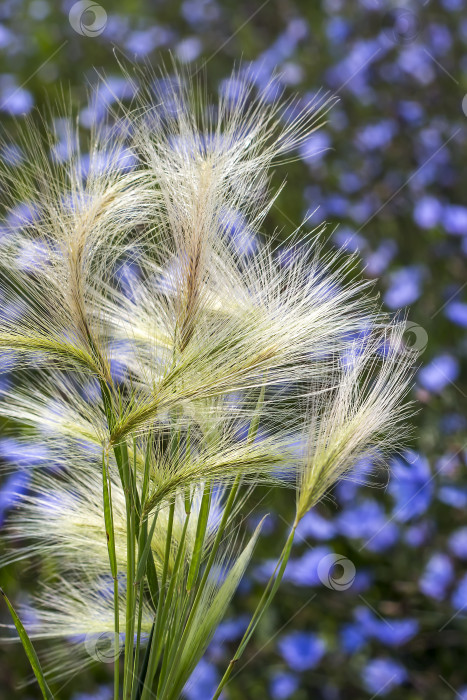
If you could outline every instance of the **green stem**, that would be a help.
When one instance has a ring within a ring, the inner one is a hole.
[[[156,671],[158,660],[158,651],[161,640],[161,621],[163,609],[162,598],[164,594],[168,571],[171,545],[175,506],[174,500],[170,505],[165,548],[163,568],[159,593],[159,603],[157,608],[155,626],[149,654],[148,665],[141,697],[142,700],[148,700],[151,693],[151,687]]]
[[[119,630],[119,602],[118,579],[118,574],[116,558],[112,503],[111,486],[108,472],[107,455],[103,450],[102,470],[103,488],[104,518],[110,566],[114,585],[114,651],[115,655],[114,668],[114,700],[118,700],[119,696],[119,665],[120,661],[119,654],[120,647]]]
[[[140,653],[141,635],[142,620],[143,602],[143,581],[139,584],[138,601],[138,613],[137,634],[136,647],[134,659],[133,670],[133,678],[137,679],[138,673],[139,657]],[[134,681],[132,691],[132,700],[135,700],[138,689],[138,683]]]
[[[190,516],[187,512],[174,567],[165,605],[164,606],[164,613],[162,619],[162,629],[168,629],[168,639],[166,647],[157,689],[157,698],[160,691],[162,697],[162,690],[169,665],[168,665],[171,654],[171,643],[176,632],[177,626],[172,618],[172,626],[167,624],[167,620],[170,609],[174,597],[175,589],[182,560],[186,550],[185,543],[186,533]],[[180,601],[180,595],[175,598],[175,604],[174,617]],[[183,573],[179,584],[183,583]],[[160,644],[159,657],[162,649]]]
[[[192,606],[185,626],[185,630],[180,643],[180,651],[183,650],[189,631],[192,622],[201,599],[203,591],[217,554],[225,529],[229,517],[233,508],[240,484],[240,476],[237,476],[229,494],[223,513],[210,554],[207,561],[200,583],[197,589],[194,601]]]
[[[211,503],[211,497],[212,489],[211,484],[206,484],[204,490],[199,512],[194,546],[188,574],[186,588],[188,594],[190,592],[198,576],[205,539]]]
[[[267,584],[260,601],[256,608],[248,627],[218,686],[215,694],[211,700],[217,700],[228,681],[235,665],[240,658],[260,620],[269,607],[277,591],[282,580],[291,551],[296,529],[298,523],[295,522],[278,560],[276,567]]]
[[[125,491],[126,507],[127,535],[127,560],[126,583],[126,615],[125,648],[124,673],[124,681],[123,696],[124,700],[130,700],[133,681],[133,675],[132,671],[133,665],[134,633],[136,599],[135,590],[135,552],[136,534],[135,509],[130,488],[131,481],[128,454],[125,449],[127,457],[124,461],[123,466],[123,470],[126,487]]]

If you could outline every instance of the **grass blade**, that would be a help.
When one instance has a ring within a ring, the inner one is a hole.
[[[0,587],[0,592],[4,599],[8,607],[14,623],[24,648],[45,700],[54,700],[54,696],[50,690],[46,681],[37,655],[30,639],[14,608],[3,590]]]
[[[189,592],[193,586],[197,578],[199,570],[209,516],[211,501],[211,485],[206,485],[202,498],[198,519],[195,542],[186,586],[187,592]]]

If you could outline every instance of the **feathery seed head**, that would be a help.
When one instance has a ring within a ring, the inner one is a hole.
[[[213,635],[250,560],[259,529],[239,555],[235,523],[248,485],[298,482],[297,522],[362,455],[382,456],[400,440],[400,426],[410,410],[401,403],[408,389],[414,356],[402,352],[402,325],[388,321],[369,294],[369,283],[356,276],[356,258],[325,252],[325,228],[307,235],[295,230],[285,256],[262,231],[281,188],[271,191],[271,166],[286,160],[320,123],[332,101],[324,95],[302,109],[297,101],[266,101],[245,72],[239,76],[236,100],[227,91],[214,109],[185,76],[156,81],[126,76],[133,100],[130,106],[119,103],[120,116],[109,114],[84,147],[79,131],[61,120],[42,137],[32,126],[24,138],[25,167],[5,175],[11,236],[1,244],[0,282],[5,312],[0,319],[0,346],[3,370],[15,369],[15,383],[3,391],[0,413],[44,443],[51,458],[33,470],[32,488],[11,518],[6,537],[30,541],[7,560],[46,555],[56,579],[38,595],[39,615],[30,628],[33,636],[59,639],[126,629],[126,657],[134,632],[133,617],[121,613],[141,605],[142,633],[149,634],[154,620],[153,674],[163,654],[179,663],[163,662],[157,688],[162,700],[175,700]],[[110,563],[116,600],[101,593]],[[307,450],[296,450],[296,441],[306,432]],[[227,571],[225,577],[212,575],[218,565]]]

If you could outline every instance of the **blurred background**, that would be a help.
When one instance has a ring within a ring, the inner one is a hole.
[[[252,70],[259,90],[265,90],[274,71],[281,73],[268,98],[281,88],[308,103],[320,87],[340,95],[325,127],[304,143],[294,163],[278,167],[276,181],[289,180],[267,222],[268,231],[278,229],[284,240],[307,217],[305,232],[325,220],[330,224],[327,246],[359,253],[363,275],[374,280],[385,307],[393,312],[409,306],[406,340],[422,352],[414,392],[421,408],[415,419],[416,435],[408,452],[394,459],[389,479],[377,490],[346,481],[304,521],[281,591],[262,623],[225,692],[225,699],[346,700],[383,697],[406,700],[467,698],[467,473],[466,466],[467,398],[466,368],[467,332],[467,3],[463,0],[424,0],[395,4],[378,0],[266,0],[256,3],[247,0],[119,1],[53,2],[49,0],[12,0],[0,3],[0,118],[12,137],[0,153],[9,166],[22,168],[22,155],[15,142],[15,121],[35,110],[54,114],[62,89],[70,90],[85,129],[98,122],[115,96],[124,97],[126,89],[115,55],[156,67],[171,54],[191,72],[204,70],[212,94],[236,89],[228,77],[240,60]],[[263,492],[258,511],[271,513],[257,558],[229,614],[186,691],[187,700],[209,700],[253,608],[293,511],[293,494]],[[0,699],[41,697],[34,686],[19,690],[18,683],[30,672],[21,647],[2,644],[0,648]],[[104,664],[55,686],[61,699],[111,699],[109,667]],[[0,584],[16,602],[24,601],[37,580],[38,568],[21,563],[0,570]],[[0,440],[0,459],[35,464],[44,459],[40,445],[19,443],[5,429]],[[17,493],[28,488],[23,472],[7,476],[0,484],[0,524],[14,505]],[[86,88],[96,82],[97,72],[106,74],[110,87],[89,103]],[[358,465],[362,480],[369,465]],[[0,300],[0,313],[9,313]]]

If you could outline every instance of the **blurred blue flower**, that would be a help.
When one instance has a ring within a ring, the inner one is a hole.
[[[366,569],[359,568],[356,573],[355,578],[352,584],[351,589],[352,593],[361,593],[370,589],[374,582],[374,575],[370,570]]]
[[[21,148],[15,144],[11,143],[6,145],[2,147],[1,152],[1,156],[5,163],[11,166],[17,166],[24,161],[24,157],[23,152]]]
[[[300,17],[295,17],[290,20],[287,26],[285,34],[291,41],[296,42],[304,40],[308,36],[309,32],[309,28],[308,24],[306,20]]]
[[[197,59],[200,54],[202,50],[202,45],[201,40],[197,37],[187,37],[181,41],[177,44],[175,49],[177,57],[183,63],[189,63]]]
[[[453,580],[454,572],[452,563],[448,555],[441,553],[434,553],[430,558],[419,581],[419,587],[422,593],[438,601],[445,599],[447,589]]]
[[[325,644],[323,640],[314,633],[295,631],[281,638],[278,643],[280,653],[291,669],[299,672],[314,668],[318,665],[325,652]]]
[[[258,242],[256,236],[252,231],[246,219],[241,213],[230,210],[224,208],[221,213],[220,220],[220,224],[224,232],[230,239],[234,248],[238,254],[246,256],[254,253],[257,248]]]
[[[456,358],[447,353],[445,353],[434,358],[418,372],[417,377],[418,383],[427,390],[436,393],[440,392],[449,384],[455,382],[459,374],[459,364]]]
[[[36,207],[32,204],[27,202],[22,202],[14,208],[9,211],[7,217],[7,223],[12,229],[26,226],[32,223],[36,217],[37,213]]]
[[[397,243],[394,241],[389,239],[382,241],[376,250],[365,255],[366,271],[367,275],[374,277],[380,277],[389,265],[397,252]]]
[[[365,484],[373,473],[374,467],[371,459],[366,458],[362,458],[355,464],[349,477],[338,482],[335,488],[336,495],[339,503],[344,504],[354,501],[362,484]],[[361,333],[348,338],[351,343],[352,341],[366,338],[366,331],[364,328]]]
[[[106,80],[93,95],[89,104],[80,112],[80,123],[87,128],[91,128],[95,124],[101,122],[108,113],[109,106],[120,100],[124,101],[132,98],[135,93],[135,88],[131,81],[121,76],[109,76]],[[68,127],[65,121],[63,129],[59,129],[59,134],[61,134],[63,141],[59,149],[67,151],[71,144],[68,143],[67,134]]]
[[[467,508],[467,489],[454,486],[442,486],[437,493],[438,499],[442,502],[453,507],[460,509]]]
[[[339,633],[340,643],[343,650],[349,654],[353,654],[359,651],[364,645],[367,639],[367,637],[361,625],[353,623],[348,623],[343,625]]]
[[[467,417],[459,413],[453,412],[443,414],[440,418],[440,425],[442,432],[448,435],[458,432],[467,428]]]
[[[300,156],[305,163],[310,166],[313,166],[321,161],[325,152],[330,148],[331,140],[329,134],[321,130],[320,131],[309,136],[303,141],[299,147]]]
[[[345,58],[326,71],[325,76],[326,83],[339,88],[344,85],[346,89],[365,101],[371,100],[371,90],[368,84],[368,74],[373,62],[381,58],[384,49],[381,43],[378,39],[365,39],[356,40],[351,47]]]
[[[454,591],[451,600],[453,607],[458,611],[464,610],[467,606],[467,573],[461,579]]]
[[[340,189],[347,193],[353,193],[357,192],[362,188],[363,184],[363,180],[361,175],[357,173],[353,172],[345,172],[345,171],[339,174],[339,181]]]
[[[397,130],[395,122],[390,119],[386,119],[374,124],[369,124],[361,128],[357,132],[357,144],[364,150],[378,149],[379,150],[387,146],[388,146]]]
[[[297,689],[299,685],[299,681],[297,677],[290,673],[284,672],[276,672],[271,679],[269,687],[270,691],[270,695],[273,700],[285,700],[291,696]]]
[[[450,477],[455,477],[459,470],[461,463],[461,459],[458,457],[462,457],[462,453],[457,452],[452,454],[452,451],[448,451],[447,453],[442,455],[437,459],[435,461],[435,470],[437,474],[439,473],[440,475]]]
[[[150,53],[156,48],[167,45],[173,37],[173,33],[169,30],[161,26],[156,25],[144,30],[133,31],[128,38],[125,44],[125,48],[135,57],[143,57]]]
[[[243,100],[247,86],[244,80],[237,78],[228,78],[221,81],[219,87],[219,92],[223,98],[230,102],[234,103]]]
[[[206,700],[213,696],[220,680],[219,676],[214,666],[206,661],[205,659],[201,659],[195,669],[182,693],[190,700]]]
[[[336,16],[329,19],[326,23],[325,29],[327,37],[332,43],[339,44],[345,40],[348,35],[350,31],[350,25],[347,20],[340,16]]]
[[[435,227],[439,222],[441,218],[443,210],[443,207],[441,203],[436,197],[427,195],[418,200],[415,205],[413,216],[415,222],[420,228],[429,229]]]
[[[452,37],[450,32],[446,26],[435,23],[431,23],[428,28],[428,35],[431,48],[435,55],[440,56],[444,55],[448,52],[452,45]]]
[[[306,551],[300,558],[294,559],[290,559],[287,565],[284,575],[284,580],[288,581],[298,586],[315,586],[321,583],[318,573],[318,567],[320,562],[323,558],[331,553],[330,548],[323,546],[318,546],[311,550]]]
[[[421,105],[417,102],[409,100],[401,100],[398,105],[399,109],[399,114],[408,122],[412,124],[418,124],[421,122],[423,115],[423,109]]]
[[[353,229],[346,227],[339,227],[332,237],[336,245],[350,253],[361,251],[367,247],[367,243],[363,236],[356,233]]]
[[[228,641],[232,641],[242,636],[249,624],[249,619],[248,615],[241,615],[238,617],[222,621],[218,627],[217,627],[212,640],[218,643]]]
[[[418,299],[421,293],[421,285],[423,277],[423,270],[418,266],[409,266],[411,267],[402,268],[392,273],[389,278],[389,286],[383,297],[386,305],[391,309],[397,309],[411,304]]]
[[[116,266],[113,277],[115,282],[118,286],[120,291],[131,301],[136,301],[136,293],[138,284],[141,278],[141,270],[137,263],[133,261],[126,261],[128,262],[123,262]]]
[[[24,88],[18,87],[14,84],[10,83],[5,86],[0,86],[0,110],[8,113],[13,116],[19,116],[23,114],[28,114],[31,110],[34,104],[34,100],[32,94]]]
[[[340,194],[332,194],[325,198],[323,209],[331,216],[341,217],[345,216],[348,208],[348,199]],[[360,240],[364,240],[363,238]]]
[[[345,508],[336,518],[336,522],[339,532],[345,536],[354,539],[362,539],[366,540],[365,547],[371,551],[384,551],[390,547],[397,541],[398,531],[397,526],[388,518],[382,505],[371,499],[364,499],[356,504]]]
[[[444,8],[450,11],[454,11],[462,9],[464,5],[464,0],[441,0],[441,3]]]
[[[110,370],[113,381],[117,384],[120,384],[129,378],[129,366],[131,359],[134,354],[135,350],[130,341],[126,340],[110,342],[107,347],[109,358]]]
[[[450,320],[458,325],[462,327],[467,328],[467,303],[457,301],[453,301],[446,306],[444,312],[445,316]]]
[[[456,205],[445,205],[443,212],[443,224],[446,231],[451,234],[458,235],[467,235],[467,207]]]
[[[395,501],[394,508],[394,519],[400,522],[405,522],[426,512],[431,502],[434,490],[434,486],[430,466],[427,459],[419,454],[407,451],[404,459],[398,457],[393,460],[391,466],[391,475],[388,490]]]
[[[29,487],[31,479],[31,472],[22,470],[20,470],[8,476],[0,485],[0,526],[2,525],[5,519],[6,512],[21,499],[21,496],[25,494]]]
[[[417,634],[419,627],[418,622],[414,619],[391,619],[379,618],[371,612],[369,608],[361,606],[354,611],[355,618],[363,634],[367,639],[371,638],[376,639],[382,643],[389,646],[398,646],[403,644],[410,640]]]
[[[448,540],[448,546],[450,551],[456,556],[461,559],[467,560],[467,527],[463,527],[454,531],[450,536]]]
[[[362,196],[350,206],[348,214],[352,220],[358,224],[362,224],[376,211],[380,204],[380,201],[376,198],[375,194],[367,194]]]
[[[24,440],[20,441],[13,438],[0,438],[0,458],[7,462],[14,463],[23,466],[35,466],[41,464],[50,459],[48,450],[45,445]]]
[[[301,65],[292,61],[286,61],[283,65],[279,76],[282,83],[286,85],[297,85],[303,80],[304,74],[304,70]]]
[[[413,77],[422,85],[428,85],[435,79],[435,72],[432,60],[421,45],[414,44],[401,49],[397,61],[397,65],[406,73]]]
[[[200,24],[208,24],[218,19],[220,15],[220,7],[215,0],[184,0],[181,7],[181,13],[185,20],[195,27]]]
[[[4,25],[0,25],[0,49],[4,49],[6,48],[15,42],[15,36],[12,31],[11,31],[6,27]]]
[[[321,516],[313,510],[310,510],[303,518],[300,522],[296,530],[297,543],[308,537],[319,540],[329,540],[334,536],[336,528],[334,524],[329,520]]]
[[[28,273],[38,272],[49,262],[50,252],[46,243],[40,240],[27,240],[22,242],[20,249],[16,257],[16,263],[19,269]]]
[[[379,658],[374,659],[367,663],[362,672],[362,678],[365,686],[368,691],[379,695],[385,695],[395,688],[401,685],[407,679],[408,675],[406,670],[402,664],[390,658]]]
[[[411,526],[405,531],[404,536],[404,540],[409,546],[414,547],[419,547],[427,542],[432,533],[432,528],[430,522],[424,521]]]

